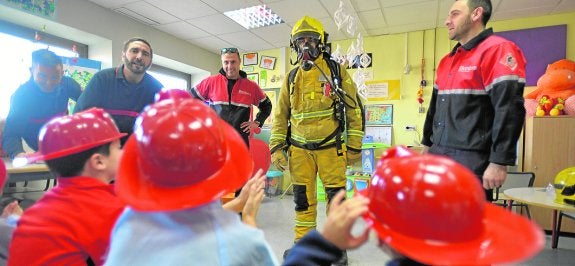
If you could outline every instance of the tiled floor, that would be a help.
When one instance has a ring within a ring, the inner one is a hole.
[[[293,223],[294,213],[293,196],[287,195],[281,200],[279,196],[270,198],[266,197],[261,206],[258,217],[258,227],[262,229],[265,233],[266,238],[279,260],[281,261],[284,250],[292,246],[293,240]],[[550,249],[550,236],[546,236],[546,248],[535,257],[518,265],[532,266],[551,265],[575,265],[575,238],[561,237],[559,241],[559,247],[556,249]],[[348,252],[349,261],[349,265],[356,266],[362,266],[383,265],[390,258],[376,246],[376,238],[372,235],[369,241],[360,248]],[[28,206],[41,196],[41,193],[31,193],[24,195],[20,194],[15,196],[20,199],[24,199],[23,203],[24,207]],[[318,224],[321,228],[325,219],[325,203],[320,202],[318,206]],[[30,184],[30,188],[38,187],[42,188],[46,183]],[[6,194],[1,203],[5,203]]]
[[[281,262],[283,252],[292,245],[294,236],[292,227],[293,223],[294,213],[293,196],[287,194],[282,200],[278,197],[270,198],[265,198],[261,206],[258,218],[258,227],[262,229],[265,233],[266,238]],[[560,237],[558,249],[550,249],[551,236],[546,236],[546,245],[545,249],[532,259],[518,265],[530,266],[553,265],[575,265],[575,238],[564,237]],[[377,242],[373,234],[368,242],[358,249],[348,252],[349,261],[349,265],[356,266],[362,266],[383,265],[390,258],[376,246]],[[318,224],[321,228],[325,219],[325,203],[320,202],[318,206]]]

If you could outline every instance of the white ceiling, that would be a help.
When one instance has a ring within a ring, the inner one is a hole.
[[[215,53],[219,53],[221,47],[236,47],[243,51],[257,51],[288,46],[291,29],[294,23],[304,15],[309,15],[318,19],[323,23],[330,40],[339,40],[355,37],[338,30],[333,18],[335,12],[339,6],[340,0],[89,0],[99,5],[125,15]],[[371,36],[416,31],[441,27],[454,0],[343,0],[344,10],[357,19],[357,31],[364,36]],[[494,9],[492,21],[556,14],[575,11],[575,0],[492,0]],[[261,4],[266,4],[286,22],[278,25],[247,30],[227,17],[222,13],[229,11]]]

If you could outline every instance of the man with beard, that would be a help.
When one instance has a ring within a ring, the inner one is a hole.
[[[518,138],[521,132],[525,117],[523,93],[525,82],[525,58],[520,48],[513,43],[493,34],[493,30],[485,27],[491,16],[492,5],[490,0],[457,0],[452,6],[445,23],[448,29],[449,38],[459,42],[448,55],[443,58],[438,67],[437,76],[424,126],[422,144],[426,146],[423,152],[448,156],[470,169],[481,180],[488,200],[492,200],[492,189],[502,185],[506,177],[506,166],[515,164]]]
[[[153,53],[151,46],[147,41],[141,38],[133,38],[125,42],[122,53],[122,58],[123,64],[115,68],[104,69],[95,74],[78,100],[74,112],[76,112],[93,107],[103,108],[107,113],[111,114],[121,133],[129,134],[121,139],[122,146],[132,132],[135,119],[145,106],[154,102],[154,96],[163,86],[159,81],[146,72],[152,63]]]

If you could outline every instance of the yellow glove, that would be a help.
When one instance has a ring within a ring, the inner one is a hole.
[[[278,149],[271,155],[271,159],[273,164],[277,170],[284,172],[288,166],[288,160],[286,155],[283,150],[279,149]]]
[[[347,165],[350,166],[361,160],[362,154],[361,152],[352,151],[348,149],[346,153]]]

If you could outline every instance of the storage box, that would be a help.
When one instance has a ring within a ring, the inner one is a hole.
[[[374,172],[377,162],[381,156],[381,155],[389,146],[385,144],[381,143],[364,143],[362,146],[362,169],[363,173],[371,174]]]
[[[281,171],[275,170],[268,170],[266,174],[265,192],[265,196],[271,197],[279,195],[281,192],[281,186],[283,174]]]

